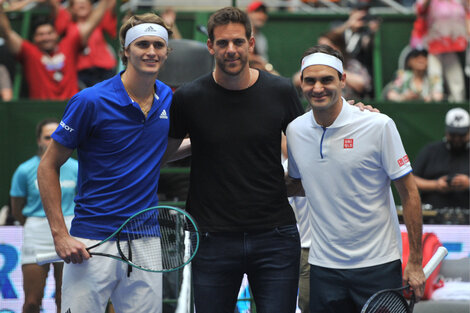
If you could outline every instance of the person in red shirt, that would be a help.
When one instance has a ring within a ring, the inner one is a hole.
[[[36,22],[32,31],[32,42],[24,39],[12,29],[8,19],[3,10],[2,5],[3,0],[0,0],[0,31],[4,36],[8,48],[22,64],[25,78],[27,82],[30,99],[42,99],[63,100],[68,99],[79,91],[78,87],[77,66],[79,53],[102,18],[110,0],[100,0],[98,4],[86,22],[67,32],[66,36],[61,41],[52,21],[45,19],[41,19]]]
[[[117,17],[113,12],[116,1],[112,0],[108,3],[108,7],[98,27],[94,29],[88,40],[87,44],[80,53],[77,66],[80,88],[89,87],[103,80],[110,78],[115,75],[115,68],[117,63],[115,53],[109,45],[105,37],[105,33],[111,38],[115,38],[117,31]],[[58,0],[53,1],[53,13],[55,16],[55,27],[59,35],[65,35],[70,28],[76,28],[85,23],[89,18],[93,10],[93,4],[92,0],[70,0],[68,9],[61,5]]]

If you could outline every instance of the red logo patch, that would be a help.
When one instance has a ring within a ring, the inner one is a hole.
[[[344,149],[352,149],[353,147],[353,139],[344,139]]]
[[[397,160],[399,166],[401,167],[405,165],[407,163],[409,163],[409,159],[407,155],[405,155],[405,156]]]

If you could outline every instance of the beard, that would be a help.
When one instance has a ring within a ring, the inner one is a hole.
[[[236,76],[240,74],[248,64],[247,59],[243,58],[240,58],[241,65],[238,70],[233,71],[229,65],[223,60],[217,60],[217,64],[221,71],[227,75],[232,76]]]

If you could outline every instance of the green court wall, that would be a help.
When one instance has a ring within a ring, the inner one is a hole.
[[[382,87],[391,80],[398,66],[398,58],[403,48],[407,45],[414,19],[413,15],[386,14],[380,16],[382,23],[376,38],[374,54],[374,65],[375,99],[368,102],[394,119],[401,134],[406,149],[412,162],[421,147],[430,141],[442,139],[444,132],[444,115],[454,105],[445,103],[394,103],[382,101],[380,95]],[[2,148],[0,152],[0,205],[7,204],[11,177],[18,165],[36,153],[35,124],[44,117],[56,117],[60,119],[66,104],[66,102],[19,100],[8,103],[0,103],[0,121],[1,125],[0,142]],[[347,20],[347,14],[301,14],[282,12],[274,12],[269,15],[268,22],[263,30],[268,39],[270,61],[281,75],[289,77],[298,70],[301,55],[305,49],[315,44],[319,35],[328,30],[333,22]],[[179,12],[177,20],[178,27],[184,38],[194,39],[204,42],[208,39],[196,29],[199,24],[205,26],[208,18],[212,12]],[[28,36],[31,19],[36,15],[45,14],[45,11],[9,14],[13,27],[26,38]],[[15,81],[15,92],[17,96],[26,94],[18,91],[24,87],[19,69]],[[109,41],[118,50],[118,40]]]
[[[20,163],[25,161],[36,153],[35,126],[42,119],[48,117],[55,117],[60,119],[67,103],[61,102],[22,100],[8,103],[0,103],[0,123],[1,127],[0,138],[0,181],[0,206],[7,204],[12,174]],[[401,135],[406,150],[412,162],[419,150],[428,142],[442,138],[444,133],[444,117],[446,112],[456,105],[432,103],[401,103],[377,102],[372,104],[383,112],[393,118]]]

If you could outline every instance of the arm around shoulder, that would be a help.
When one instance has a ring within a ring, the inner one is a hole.
[[[182,139],[176,138],[168,137],[168,141],[167,148],[161,162],[162,166],[169,162],[178,160],[186,157],[191,155],[191,143],[189,138]]]
[[[303,188],[303,186],[300,179],[293,178],[287,175],[286,175],[285,179],[287,192],[287,196],[289,197],[298,196],[303,197],[305,196],[305,192]]]

